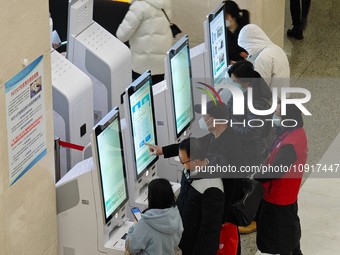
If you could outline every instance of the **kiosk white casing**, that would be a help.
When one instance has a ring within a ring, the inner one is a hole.
[[[60,138],[61,141],[73,143],[77,145],[84,146],[90,142],[90,136],[92,128],[94,124],[92,115],[93,109],[93,91],[91,79],[84,73],[54,49],[51,53],[52,85],[54,127],[54,135]],[[82,160],[82,152],[77,150],[64,148],[60,148],[61,177],[77,163]]]
[[[187,132],[186,130],[181,137],[177,139],[175,132],[175,125],[173,117],[172,103],[168,100],[172,100],[170,93],[165,80],[153,86],[153,93],[155,105],[158,105],[155,108],[155,117],[157,129],[157,135],[158,145],[162,147],[171,144],[178,143],[185,138],[190,136],[190,127]],[[157,163],[158,171],[158,176],[162,178],[168,179],[170,181],[179,183],[181,179],[183,167],[180,163],[178,157],[165,158],[161,155]]]
[[[87,74],[91,79],[93,83],[94,109],[94,122],[95,124],[111,110],[116,106],[120,104],[120,96],[132,81],[131,58],[131,53],[128,47],[93,20],[93,0],[72,0],[69,4],[68,33],[68,39],[67,58]]]
[[[161,146],[178,143],[191,136],[192,125],[195,119],[193,93],[194,95],[193,78],[191,60],[191,51],[189,48],[189,37],[185,35],[167,51],[167,56],[164,61],[165,69],[165,81],[155,85],[153,88],[155,104],[155,111],[157,127],[158,143]],[[183,167],[180,163],[178,157],[174,157],[166,159],[160,158],[158,165],[158,175],[175,182],[180,182],[182,174]],[[204,62],[200,63],[204,71]],[[188,116],[188,109],[190,113]]]
[[[208,19],[210,14],[208,14],[205,21],[203,22],[204,34],[205,42],[195,47],[190,49],[191,62],[192,70],[192,75],[193,85],[197,82],[202,82],[212,86],[214,86],[212,59],[210,45],[210,32],[209,23]],[[220,97],[223,102],[227,104],[231,96],[231,92],[227,89],[222,89],[219,93]],[[197,93],[198,91],[194,89],[194,104],[201,104],[201,93]],[[232,81],[227,72],[223,83],[232,84]],[[199,131],[195,124],[193,132],[196,136],[203,133]],[[222,7],[219,3],[216,8],[212,12],[212,13],[220,8]],[[198,117],[202,115],[195,115]]]
[[[203,92],[195,87],[202,86],[197,83],[200,82],[205,83],[211,86],[211,80],[212,82],[209,60],[209,55],[206,49],[207,46],[205,42],[201,44],[194,47],[190,49],[190,55],[192,74],[193,91],[193,95],[194,105],[203,103],[202,102],[201,96]],[[198,124],[199,119],[203,116],[200,114],[195,112],[195,121],[191,127],[191,134],[196,137],[200,137],[206,135],[206,131],[201,130]]]
[[[205,44],[206,55],[208,59],[204,62],[207,64],[206,69],[206,80],[208,84],[214,87],[216,83],[223,83],[225,76],[223,73],[227,71],[229,61],[229,57],[227,51],[227,40],[226,31],[224,9],[224,4],[223,2],[216,5],[214,9],[208,14],[207,13],[206,19],[203,23]]]
[[[209,70],[209,54],[207,50],[206,49],[206,44],[205,42],[203,43],[198,45],[190,49],[190,56],[192,71],[192,78],[193,84],[197,82],[209,83],[209,82],[211,78],[211,73]]]
[[[89,158],[75,165],[56,185],[57,209],[58,231],[58,255],[84,255],[88,254],[93,255],[109,254],[116,255],[123,255],[125,250],[125,240],[121,238],[127,233],[129,228],[134,223],[124,220],[126,213],[126,206],[122,207],[118,213],[117,218],[114,218],[106,225],[102,209],[100,189],[98,172],[95,168],[93,162],[93,158]]]
[[[137,180],[137,175],[135,170],[137,166],[136,166],[134,154],[133,139],[132,129],[129,111],[129,99],[127,91],[123,96],[124,106],[124,119],[122,119],[122,133],[123,139],[126,168],[128,183],[129,201],[128,203],[130,208],[137,207],[142,211],[146,209],[148,205],[147,194],[148,184],[152,179],[157,177],[157,167],[155,163],[141,176]],[[129,218],[133,218],[132,213],[128,212]]]
[[[158,146],[164,146],[176,143],[179,143],[186,138],[191,137],[191,127],[192,121],[190,121],[187,127],[178,135],[176,126],[175,105],[174,84],[171,67],[171,54],[176,55],[184,49],[188,49],[188,36],[184,35],[167,53],[167,57],[164,59],[165,71],[165,80],[153,86],[153,94],[156,107],[155,108],[155,116],[157,127]],[[159,177],[165,178],[173,182],[180,182],[182,174],[183,166],[179,161],[179,157],[165,158],[161,157],[158,161],[158,173]],[[191,94],[193,92],[191,66],[191,60],[188,64],[190,79]],[[193,98],[189,99],[194,103],[193,102]]]

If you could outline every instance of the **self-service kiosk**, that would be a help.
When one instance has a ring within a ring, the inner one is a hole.
[[[129,198],[123,147],[120,129],[119,112],[117,107],[110,112],[93,128],[92,137],[92,143],[93,157],[87,159],[77,164],[56,184],[57,206],[58,234],[58,245],[59,255],[64,255],[68,254],[77,255],[82,255],[86,254],[97,255],[107,254],[114,255],[123,255],[125,250],[125,237],[129,228],[134,224],[126,219],[127,202]]]
[[[156,85],[154,91],[155,109],[157,128],[158,145],[163,146],[180,142],[191,135],[191,128],[195,117],[193,101],[193,92],[189,43],[188,35],[185,35],[168,51],[165,60],[165,81]],[[178,157],[165,159],[161,156],[158,162],[158,175],[174,182],[180,182],[182,174],[183,167],[180,163]]]
[[[52,85],[53,107],[54,135],[60,138],[60,140],[82,146],[87,145],[90,141],[90,136],[93,125],[93,89],[91,80],[88,76],[59,53],[54,50],[51,53]],[[82,160],[82,152],[65,148],[60,148],[60,167],[61,177],[77,163]]]
[[[151,83],[151,75],[149,70],[143,74],[126,89],[124,97],[124,119],[122,125],[125,127],[123,131],[125,154],[127,169],[129,193],[129,207],[139,207],[141,211],[147,208],[148,202],[148,184],[153,178],[157,178],[157,164],[158,156],[150,155],[148,146],[143,143],[147,143],[157,145],[157,138],[154,111],[154,104]],[[171,183],[175,196],[179,195],[180,184],[176,183]],[[128,211],[128,215],[132,218],[132,214]]]
[[[101,119],[114,107],[120,104],[120,96],[132,81],[131,58],[131,53],[128,47],[93,20],[93,0],[70,0],[68,11],[68,33],[67,58],[84,72],[91,78],[93,85],[94,107],[94,123],[96,123]]]

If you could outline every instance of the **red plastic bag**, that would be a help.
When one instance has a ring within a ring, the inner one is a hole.
[[[237,226],[231,223],[226,222],[226,223],[222,225],[220,235],[220,242],[219,249],[216,255],[236,255],[237,253],[239,239],[238,237],[238,233]]]

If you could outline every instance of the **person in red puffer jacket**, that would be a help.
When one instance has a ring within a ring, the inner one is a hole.
[[[300,222],[297,212],[298,208],[297,199],[307,158],[307,138],[303,126],[302,114],[299,108],[295,105],[286,105],[286,115],[281,115],[279,109],[275,112],[274,122],[285,126],[281,130],[273,144],[269,155],[263,165],[262,170],[268,170],[267,172],[263,171],[255,174],[254,178],[262,183],[266,189],[264,199],[259,209],[257,223],[257,245],[259,250],[263,253],[287,255],[302,255],[300,248],[301,229]],[[269,171],[270,169],[276,171]]]

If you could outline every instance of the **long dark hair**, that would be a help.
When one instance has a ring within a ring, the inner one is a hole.
[[[287,104],[286,107],[286,115],[282,115],[282,112],[281,115],[282,121],[285,120],[287,120],[283,123],[288,126],[292,126],[296,124],[295,122],[296,121],[297,123],[296,127],[285,127],[285,129],[291,129],[298,128],[302,128],[304,123],[303,122],[302,113],[300,109],[294,104]],[[295,120],[295,121],[289,121],[289,119]]]
[[[148,186],[148,200],[149,204],[148,209],[162,209],[169,208],[175,206],[175,198],[170,182],[167,180],[162,178],[158,178],[151,181]]]
[[[249,13],[247,10],[243,9],[241,10],[237,4],[233,1],[229,0],[228,1],[224,1],[224,6],[225,14],[229,14],[234,18],[235,18],[238,25],[241,28],[246,25],[249,24]]]

